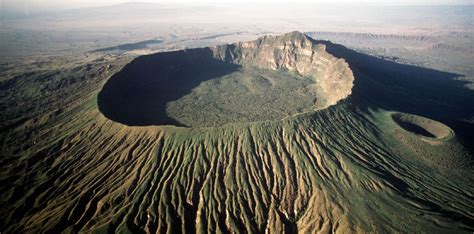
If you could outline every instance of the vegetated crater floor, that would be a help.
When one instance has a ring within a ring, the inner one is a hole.
[[[354,78],[349,66],[343,59],[337,58],[327,52],[324,45],[315,43],[300,32],[293,32],[280,36],[266,36],[250,42],[243,42],[227,45],[154,54],[140,57],[134,60],[111,78],[105,85],[98,96],[99,109],[108,119],[131,126],[168,125],[195,127],[209,127],[220,126],[231,123],[240,123],[276,120],[306,112],[323,109],[336,103],[350,94]]]
[[[402,128],[409,132],[426,137],[439,139],[443,139],[448,138],[454,135],[454,132],[447,126],[437,121],[427,118],[415,115],[408,114],[404,113],[393,113],[392,116],[393,120]]]

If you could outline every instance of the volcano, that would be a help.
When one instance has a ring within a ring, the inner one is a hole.
[[[1,82],[0,90],[11,90],[11,100],[22,104],[22,108],[3,115],[12,117],[0,125],[3,146],[1,168],[0,231],[15,233],[36,232],[270,233],[389,232],[474,232],[472,158],[474,125],[467,121],[474,113],[474,95],[455,74],[386,60],[354,51],[329,41],[315,40],[300,32],[292,32],[283,35],[262,37],[254,41],[152,54],[131,59],[99,60],[87,65],[38,76],[37,81],[48,93],[40,99],[13,98],[19,93],[33,95],[25,82]],[[18,118],[21,111],[34,113],[30,117]],[[66,85],[60,77],[75,77]]]

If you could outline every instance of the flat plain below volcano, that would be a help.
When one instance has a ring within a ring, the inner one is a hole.
[[[472,139],[468,137],[474,126],[469,120],[474,115],[474,96],[457,74],[398,63],[359,53],[328,41],[316,41],[297,31],[279,36],[266,36],[254,41],[204,48],[153,54],[132,59],[112,56],[93,58],[82,62],[66,62],[56,69],[21,75],[0,84],[2,116],[0,140],[3,144],[0,165],[0,231],[8,233],[34,232],[217,233],[412,232],[474,232]]]

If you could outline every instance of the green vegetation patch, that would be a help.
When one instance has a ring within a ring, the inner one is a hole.
[[[168,103],[166,109],[167,115],[188,126],[197,126],[201,127],[218,126],[224,125],[229,123],[244,122],[253,122],[273,120],[277,120],[300,113],[312,111],[324,105],[323,100],[317,98],[318,90],[314,79],[297,75],[293,73],[261,69],[250,67],[244,67],[234,72],[215,79],[204,81],[196,87],[188,94],[174,101]]]

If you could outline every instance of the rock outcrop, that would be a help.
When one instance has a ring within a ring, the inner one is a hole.
[[[212,47],[214,57],[220,60],[237,64],[244,66],[252,66],[265,69],[289,71],[294,72],[300,75],[313,78],[323,93],[318,97],[324,97],[327,106],[333,105],[350,95],[354,79],[353,73],[344,59],[335,57],[326,51],[326,46],[316,42],[302,33],[294,31],[280,36],[264,36],[254,41],[242,42],[226,45],[221,45]]]

